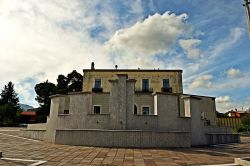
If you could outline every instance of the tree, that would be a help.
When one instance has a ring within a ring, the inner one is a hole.
[[[35,99],[37,100],[40,105],[40,107],[37,112],[37,120],[40,122],[44,122],[46,121],[46,117],[49,115],[50,107],[50,96],[55,94],[56,90],[56,88],[55,84],[48,82],[48,79],[47,81],[42,83],[36,84],[35,89],[35,91],[37,95]]]
[[[245,131],[249,132],[250,128],[250,113],[246,113],[242,118],[241,120],[243,127],[245,130]]]
[[[66,94],[69,92],[82,91],[82,86],[83,76],[75,70],[72,71],[72,72],[67,75],[67,77],[63,75],[62,74],[58,75],[57,81],[57,85],[54,84],[47,81],[42,83],[40,83],[35,86],[35,90],[37,94],[36,100],[37,100],[40,105],[37,112],[37,121],[40,122],[46,122],[46,118],[49,114],[50,109],[50,105],[51,99],[50,101],[50,96],[56,94]]]
[[[75,92],[82,91],[83,76],[75,70],[72,71],[72,72],[67,75],[68,81],[68,91],[71,92]]]
[[[18,105],[19,100],[17,96],[17,94],[14,89],[14,84],[11,82],[8,83],[8,84],[4,86],[4,88],[1,93],[0,96],[1,96],[0,103],[1,104],[7,104],[7,103],[9,104]]]
[[[59,76],[58,74],[56,89],[56,93],[59,94],[67,94],[68,90],[68,78],[61,74]]]
[[[14,89],[14,84],[11,82],[10,82],[6,85],[5,85],[0,95],[0,126],[14,126],[18,124],[18,119],[20,112],[20,108],[18,103],[19,101],[17,94]]]

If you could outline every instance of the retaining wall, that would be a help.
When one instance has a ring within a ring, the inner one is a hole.
[[[141,147],[145,148],[154,147],[191,147],[191,136],[190,132],[155,132],[151,131],[129,130],[57,130],[56,133],[55,144],[79,145],[90,146],[113,147]]]

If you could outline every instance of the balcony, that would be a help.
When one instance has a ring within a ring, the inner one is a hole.
[[[92,92],[99,93],[103,92],[103,88],[99,88],[95,87],[93,89],[92,87]]]
[[[161,89],[162,92],[167,92],[172,93],[172,87],[164,88],[163,86]]]
[[[153,93],[153,88],[136,88],[135,91],[136,92],[149,93]]]

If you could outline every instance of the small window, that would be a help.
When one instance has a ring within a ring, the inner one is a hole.
[[[169,79],[163,79],[163,88],[167,88],[166,89],[170,87],[169,84]]]
[[[144,106],[143,105],[142,110],[143,115],[149,115],[150,109],[148,106]]]
[[[99,89],[101,88],[101,79],[95,79],[95,81],[94,88]]]
[[[100,114],[101,112],[101,106],[93,106],[93,110],[94,114]]]
[[[134,105],[134,114],[137,115],[137,107],[138,106]]]
[[[69,110],[64,110],[64,114],[69,114]]]
[[[148,91],[149,89],[149,80],[147,79],[142,79],[142,91]]]

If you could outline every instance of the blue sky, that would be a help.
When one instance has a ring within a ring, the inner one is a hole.
[[[74,69],[82,73],[82,68],[89,68],[92,61],[96,62],[96,68],[114,68],[115,63],[121,68],[139,68],[183,69],[184,93],[215,96],[218,110],[224,112],[233,108],[245,109],[250,107],[250,64],[250,51],[245,12],[242,5],[243,1],[235,0],[211,0],[207,1],[193,0],[149,0],[123,1],[57,0],[52,1],[48,0],[39,1],[33,0],[0,0],[0,77],[0,87],[4,86],[8,81],[14,81],[21,103],[37,106],[34,89],[35,84],[48,80],[55,83],[58,74],[67,74]]]

